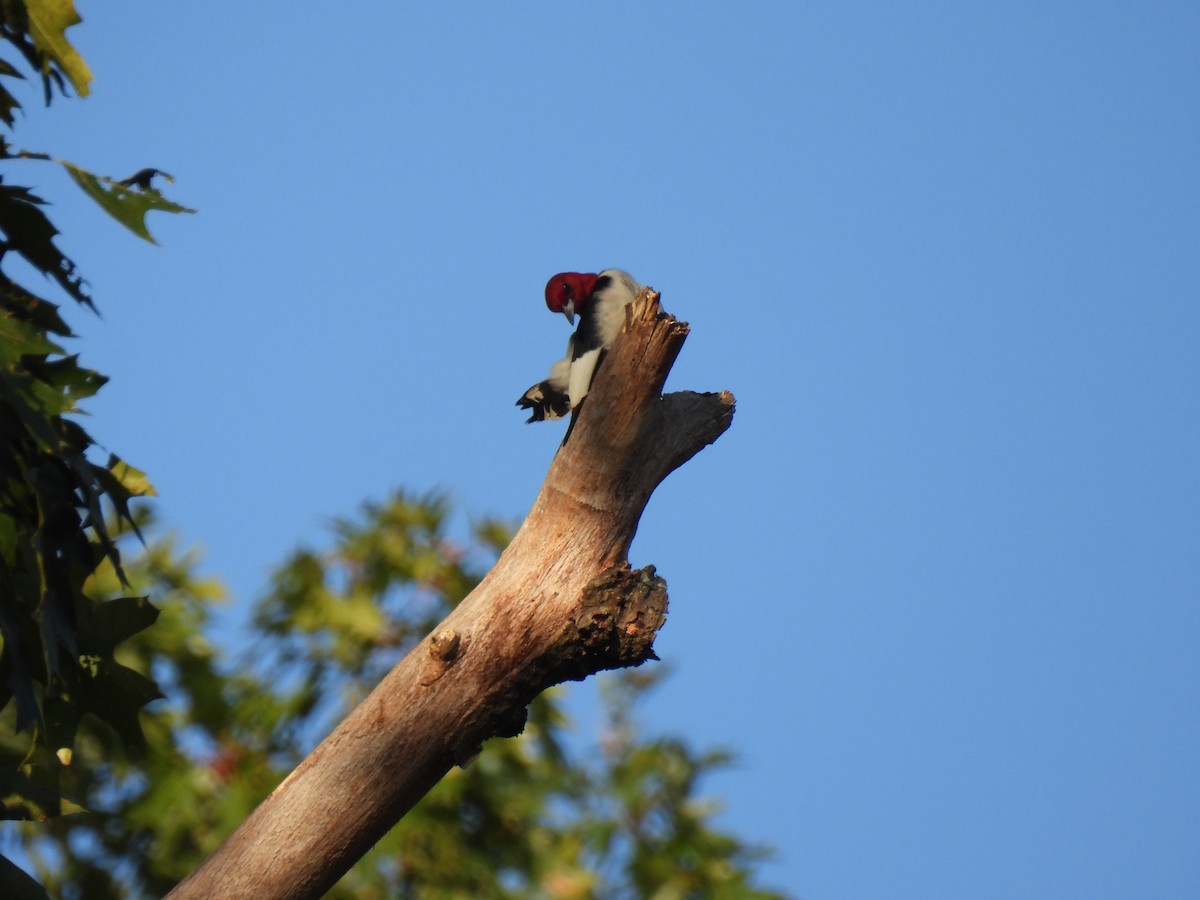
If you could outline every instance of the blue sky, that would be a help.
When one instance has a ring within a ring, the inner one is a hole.
[[[822,4],[358,4],[307,15],[293,3],[80,3],[85,22],[71,34],[97,75],[91,98],[28,112],[17,141],[117,177],[151,164],[178,176],[170,194],[200,215],[152,220],[157,249],[128,236],[49,168],[33,172],[105,317],[72,316],[84,362],[113,377],[91,408],[90,431],[153,476],[163,515],[248,605],[272,566],[299,542],[327,543],[327,523],[396,486],[448,489],[467,515],[524,516],[560,439],[558,428],[525,426],[512,401],[561,351],[568,329],[541,305],[542,284],[554,271],[622,266],[662,292],[665,306],[694,327],[667,388],[734,391],[739,406],[732,430],[660,487],[644,516],[630,559],[657,565],[671,587],[671,614],[657,648],[675,672],[644,712],[649,726],[740,751],[740,765],[708,786],[728,804],[722,823],[778,850],[764,881],[803,897],[1186,897],[1200,884],[1200,489],[1200,296],[1200,8],[1188,3]]]

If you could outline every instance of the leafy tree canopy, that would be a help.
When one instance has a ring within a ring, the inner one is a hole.
[[[4,0],[0,5],[0,33],[11,52],[0,60],[0,159],[6,166],[0,177],[0,704],[4,717],[0,735],[0,812],[5,818],[43,819],[78,809],[64,798],[60,778],[73,757],[81,721],[88,715],[103,721],[129,754],[144,748],[138,710],[160,694],[152,679],[116,660],[117,646],[155,621],[157,612],[143,597],[125,596],[102,602],[86,588],[88,580],[102,562],[125,580],[112,528],[135,527],[130,501],[154,492],[144,474],[113,454],[98,460],[92,439],[73,415],[107,380],[65,352],[60,342],[72,334],[56,302],[12,278],[10,262],[19,257],[57,288],[57,296],[95,310],[86,282],[57,243],[58,231],[44,212],[45,203],[31,187],[12,183],[13,172],[24,178],[38,161],[61,164],[81,187],[121,223],[148,240],[144,217],[149,210],[188,211],[162,197],[145,172],[121,182],[101,176],[41,152],[15,149],[11,134],[22,106],[17,87],[30,76],[40,79],[45,103],[72,90],[86,95],[91,74],[66,37],[66,30],[80,20],[70,0]]]
[[[142,712],[148,750],[142,758],[113,764],[113,735],[100,722],[86,721],[79,734],[70,792],[89,810],[29,831],[29,850],[53,895],[97,897],[162,895],[197,866],[388,670],[475,586],[508,538],[507,528],[495,521],[478,522],[468,542],[449,539],[445,498],[397,494],[334,526],[335,544],[329,551],[297,550],[273,574],[269,591],[256,606],[244,656],[235,667],[222,666],[216,648],[204,637],[220,585],[196,576],[194,555],[178,553],[170,539],[153,542],[126,569],[135,587],[156,597],[163,611],[156,624],[124,641],[119,653],[126,666],[157,675],[168,697]],[[754,886],[754,863],[762,855],[713,825],[716,806],[698,795],[704,777],[730,761],[724,751],[697,752],[680,739],[643,735],[632,714],[637,700],[659,680],[646,669],[604,676],[604,725],[591,741],[571,731],[557,690],[536,699],[521,738],[489,741],[477,759],[448,776],[339,883],[331,897],[494,898],[769,898],[779,896]],[[104,563],[88,586],[101,596],[118,595],[123,589],[110,563]]]

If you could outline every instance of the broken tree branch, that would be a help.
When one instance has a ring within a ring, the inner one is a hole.
[[[172,891],[170,898],[313,898],[321,896],[454,765],[468,762],[487,738],[520,734],[529,701],[553,684],[653,659],[653,638],[666,617],[666,585],[651,567],[631,572],[626,556],[647,501],[662,479],[720,436],[731,423],[735,398],[730,394],[660,393],[689,326],[662,312],[656,292],[644,290],[628,308],[626,326],[604,360],[570,437],[557,454],[531,512],[494,567],[468,597],[386,677],[199,868]]]

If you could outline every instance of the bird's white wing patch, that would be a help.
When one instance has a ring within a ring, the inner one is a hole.
[[[568,389],[571,365],[571,361],[569,357],[557,361],[552,365],[547,379],[551,386],[564,393],[569,393]]]
[[[576,408],[587,394],[601,354],[603,349],[598,348],[585,353],[572,363],[569,370],[568,393],[572,409]]]
[[[575,339],[573,334],[568,340],[565,357],[557,361],[551,366],[547,382],[555,389],[562,393],[568,393],[569,375],[574,353]]]

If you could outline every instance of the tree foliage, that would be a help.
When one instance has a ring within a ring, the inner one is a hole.
[[[91,812],[67,816],[29,834],[39,873],[54,895],[100,897],[160,895],[193,870],[349,709],[478,582],[508,538],[506,527],[490,520],[477,524],[466,542],[448,538],[449,507],[441,496],[414,497],[399,493],[334,526],[335,545],[326,551],[299,549],[274,572],[268,593],[257,603],[238,665],[227,667],[204,635],[220,586],[195,575],[195,557],[177,552],[169,540],[155,542],[127,567],[135,587],[156,597],[163,611],[157,624],[125,641],[120,653],[127,666],[157,675],[168,697],[141,713],[149,747],[141,760],[105,765],[110,753],[106,728],[88,722],[81,731],[73,792]],[[642,898],[775,897],[753,886],[755,851],[713,826],[714,805],[699,798],[700,782],[730,759],[725,752],[696,752],[680,739],[644,736],[632,716],[636,702],[659,678],[637,670],[606,677],[601,731],[590,739],[571,729],[557,690],[536,699],[521,738],[490,741],[472,763],[453,771],[344,878],[330,896],[342,898]],[[107,563],[89,585],[102,595],[121,593],[120,581]]]
[[[11,183],[12,167],[38,161],[60,162],[80,185],[126,226],[146,236],[143,216],[150,209],[185,211],[150,187],[112,181],[41,153],[14,149],[8,133],[0,137],[0,158],[7,166],[0,178],[0,710],[0,814],[5,818],[46,819],[78,808],[64,799],[61,783],[85,715],[102,720],[127,752],[139,752],[144,743],[138,711],[160,693],[151,678],[117,661],[117,646],[155,621],[156,611],[143,597],[123,596],[100,602],[85,589],[88,579],[102,562],[123,579],[120,557],[111,527],[135,527],[129,501],[153,492],[144,474],[113,454],[97,461],[93,441],[73,415],[107,380],[64,351],[61,341],[72,336],[58,304],[17,281],[11,273],[16,258],[47,278],[61,297],[95,311],[85,280],[57,243],[58,232],[44,211],[45,203],[30,187]],[[0,5],[0,33],[15,56],[0,60],[0,119],[10,133],[23,106],[14,90],[26,77],[18,66],[22,63],[41,81],[45,103],[70,90],[85,95],[91,74],[66,37],[65,30],[80,20],[69,0],[5,0]]]

